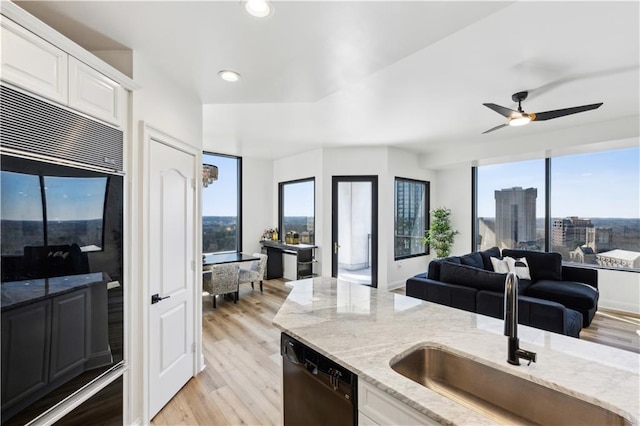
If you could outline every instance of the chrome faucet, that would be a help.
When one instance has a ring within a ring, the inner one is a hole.
[[[518,313],[518,280],[517,275],[513,272],[508,272],[505,283],[505,307],[504,312],[505,318],[504,335],[508,337],[508,363],[515,365],[520,365],[519,359],[521,358],[529,361],[528,366],[532,362],[536,362],[536,353],[527,351],[519,348],[519,340],[517,335]]]

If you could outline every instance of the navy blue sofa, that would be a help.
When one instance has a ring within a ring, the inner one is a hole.
[[[593,269],[563,266],[560,254],[505,249],[500,252],[498,246],[484,251],[470,253],[463,256],[456,256],[430,261],[427,273],[422,273],[408,279],[406,283],[406,295],[441,304],[497,318],[504,318],[504,282],[507,274],[494,272],[491,257],[502,259],[506,257],[517,259],[524,257],[527,261],[531,279],[519,279],[518,320],[522,324],[579,338],[580,329],[588,326],[596,313],[599,294],[597,288],[597,271]]]

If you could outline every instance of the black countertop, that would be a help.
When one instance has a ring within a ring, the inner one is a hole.
[[[318,247],[316,245],[306,244],[286,244],[285,242],[274,240],[261,240],[260,243],[264,246],[274,248],[278,248],[284,250],[292,250],[290,251],[305,250],[312,249]]]
[[[106,285],[110,281],[110,277],[106,273],[100,272],[94,273],[27,280],[7,282],[2,283],[0,287],[0,305],[2,311],[15,308],[73,291],[93,285],[102,284]]]

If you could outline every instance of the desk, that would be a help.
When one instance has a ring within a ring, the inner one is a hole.
[[[220,264],[242,262],[260,260],[256,257],[239,252],[235,252],[233,253],[223,253],[211,254],[204,256],[203,261],[203,266],[207,266],[211,265]]]
[[[313,263],[315,263],[315,253],[316,245],[304,244],[287,244],[280,241],[264,240],[260,242],[263,247],[263,251],[268,255],[266,279],[271,279],[284,277],[292,280],[306,278],[314,276],[313,267]],[[293,259],[289,267],[285,268],[287,258]]]

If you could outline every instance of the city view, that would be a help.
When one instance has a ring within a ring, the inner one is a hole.
[[[482,166],[477,168],[477,245],[479,249],[497,246],[504,248],[520,248],[534,250],[545,250],[545,223],[548,219],[549,245],[546,250],[562,253],[563,261],[626,269],[640,269],[640,147],[633,147],[614,150]]]

